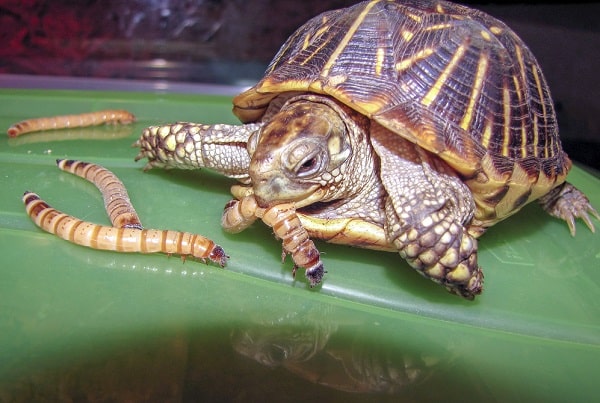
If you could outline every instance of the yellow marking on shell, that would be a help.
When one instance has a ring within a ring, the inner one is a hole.
[[[481,30],[480,33],[483,39],[489,42],[492,38],[488,31],[484,30]]]
[[[472,86],[472,90],[466,110],[460,123],[460,126],[465,130],[469,130],[473,117],[473,113],[476,103],[479,99],[487,71],[488,62],[488,58],[487,54],[481,54],[478,64],[475,78]]]
[[[418,23],[421,23],[422,19],[421,16],[408,12],[407,11],[406,16],[407,16],[413,20]]]
[[[410,57],[397,62],[395,65],[395,69],[399,72],[403,71],[407,69],[419,61],[428,57],[434,53],[434,50],[431,48],[424,48]]]
[[[523,97],[522,90],[519,79],[516,75],[513,75],[513,81],[515,88],[519,105],[522,103]]]
[[[377,76],[380,76],[382,72],[382,68],[384,63],[385,54],[385,50],[381,47],[377,49],[376,56],[375,72]]]
[[[531,178],[528,174],[519,164],[515,164],[510,179],[506,182],[509,186],[508,190],[501,200],[497,204],[495,207],[497,217],[505,217],[514,213],[525,204],[518,206],[515,211],[515,201],[521,199],[524,195],[528,193],[531,187],[532,183],[536,178]]]
[[[522,118],[521,123],[521,157],[524,158],[527,156],[527,131],[526,120]]]
[[[414,33],[408,30],[402,30],[401,33],[401,35],[406,42],[408,42],[413,38],[414,34]]]
[[[309,56],[305,58],[302,62],[298,63],[301,65],[304,65],[309,61],[316,55],[320,54],[323,47],[327,46],[327,41],[323,41],[313,52],[311,52]],[[295,63],[294,57],[289,59],[288,63],[292,64]]]
[[[503,31],[504,30],[500,27],[496,26],[490,26],[489,29],[494,35],[500,35]]]
[[[333,87],[335,87],[343,83],[347,80],[347,76],[342,74],[337,74],[339,75],[335,75],[328,77],[327,81],[327,85]]]
[[[537,69],[535,65],[533,63],[531,66],[531,70],[533,74],[536,85],[538,92],[540,102],[542,109],[542,114],[544,118],[545,119],[547,115],[546,104],[543,93],[543,88],[539,74]]]
[[[533,142],[532,140],[533,148],[533,153],[536,158],[539,156],[539,146],[538,148],[539,140],[539,131],[538,120],[537,115],[534,115],[533,122]]]
[[[356,19],[351,26],[346,34],[328,60],[323,69],[321,75],[324,77],[328,76],[330,70],[333,65],[343,50],[347,45],[354,34],[372,8],[380,1],[378,0],[377,1],[373,1],[367,4],[364,9]]]
[[[477,208],[475,212],[475,218],[471,225],[487,227],[495,222],[499,221],[496,211],[496,204],[488,199],[495,197],[499,190],[503,188],[509,179],[511,174],[510,172],[501,173],[497,170],[493,160],[489,152],[481,158],[481,170],[475,178],[467,181],[467,184],[472,191]]]
[[[434,31],[447,29],[453,27],[453,24],[449,23],[441,23],[439,24],[431,25],[427,27],[424,28],[424,31]]]
[[[527,138],[528,133],[527,126],[527,119],[521,119],[521,157],[527,157],[527,147],[528,143]],[[516,95],[517,93],[518,104],[521,105],[523,101],[523,96],[520,79],[515,75],[513,75],[513,82],[515,89]]]
[[[511,105],[510,92],[506,85],[503,88],[503,116],[504,120],[503,125],[503,138],[501,155],[508,157],[509,155],[508,149],[509,145],[510,136],[511,118]]]
[[[323,25],[320,29],[316,31],[313,37],[318,37],[322,35],[324,33],[330,29],[329,25]]]
[[[303,51],[307,49],[310,45],[313,39],[317,38],[330,29],[329,25],[326,24],[327,20],[328,19],[324,17],[322,20],[321,24],[321,28],[320,28],[312,35],[309,34],[305,35],[303,43],[302,48]]]
[[[487,118],[482,135],[481,143],[484,148],[484,149],[488,149],[489,145],[492,135],[492,122],[488,119]]]
[[[436,81],[421,101],[422,104],[426,106],[430,106],[433,102],[441,90],[444,84],[447,80],[454,70],[456,66],[465,53],[466,49],[465,45],[460,45],[450,61],[444,70],[440,75]]]
[[[304,51],[307,49],[311,42],[312,36],[309,34],[308,34],[304,36],[304,42],[303,40],[302,50]]]
[[[446,13],[445,12],[445,11],[441,4],[437,3],[439,4],[436,4],[436,12],[442,14]]]
[[[525,67],[522,54],[521,47],[517,45],[515,45],[515,51],[517,59],[519,66],[519,68],[521,75],[522,82],[526,83],[527,81],[527,75],[525,69]]]

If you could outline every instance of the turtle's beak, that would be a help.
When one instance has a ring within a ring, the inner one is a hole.
[[[311,184],[292,181],[285,173],[278,169],[264,169],[260,170],[261,165],[255,161],[252,165],[250,174],[253,179],[253,189],[257,202],[260,207],[267,208],[274,205],[288,202],[292,202],[299,206],[305,206],[313,203],[321,199],[324,193],[319,184]]]

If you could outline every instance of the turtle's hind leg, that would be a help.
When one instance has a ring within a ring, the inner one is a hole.
[[[600,214],[594,209],[589,200],[582,192],[569,182],[565,182],[551,190],[551,191],[539,199],[543,209],[553,216],[564,220],[568,225],[571,233],[574,237],[576,233],[576,227],[575,222],[576,218],[581,218],[592,232],[595,232],[595,228],[590,216],[591,215],[600,221]]]

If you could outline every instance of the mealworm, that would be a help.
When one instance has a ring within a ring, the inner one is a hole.
[[[96,164],[81,161],[57,159],[56,161],[59,169],[74,174],[91,182],[99,189],[103,196],[105,208],[114,227],[121,228],[133,228],[142,229],[142,225],[138,216],[131,202],[124,184],[119,180],[117,176],[107,169]]]
[[[191,256],[204,261],[207,259],[218,264],[222,267],[226,264],[228,257],[222,248],[211,240],[197,234],[168,230],[160,230],[129,228],[118,228],[100,225],[82,220],[59,211],[53,208],[36,194],[28,191],[23,194],[23,200],[27,213],[37,226],[46,231],[72,243],[96,249],[123,252],[153,253],[158,252],[181,255],[183,257]]]
[[[125,110],[103,110],[101,111],[78,114],[47,117],[30,119],[19,122],[11,126],[7,131],[8,137],[15,137],[30,132],[68,128],[94,126],[106,123],[117,124],[115,123],[126,124],[132,123],[136,117],[131,113]]]
[[[132,134],[134,129],[127,124],[126,126],[115,126],[108,129],[101,126],[45,131],[30,133],[25,136],[9,137],[8,142],[9,146],[17,146],[29,144],[33,144],[43,142],[51,143],[65,141],[91,140],[94,141],[112,141],[128,137]]]
[[[224,230],[230,233],[238,233],[249,227],[254,222],[258,216],[257,214],[258,207],[254,197],[251,196],[245,197],[240,200],[232,200],[227,203],[223,212],[221,223]]]
[[[298,217],[294,204],[288,203],[277,205],[266,209],[258,207],[253,194],[238,200],[233,200],[226,205],[222,218],[222,224],[225,230],[232,232],[238,232],[248,227],[257,218],[261,218],[264,223],[272,228],[276,236],[282,240],[283,250],[282,259],[284,259],[287,253],[291,254],[294,262],[293,276],[298,267],[305,268],[305,274],[312,287],[320,283],[325,272],[318,250]]]

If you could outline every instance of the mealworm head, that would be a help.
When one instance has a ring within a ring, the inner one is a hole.
[[[225,266],[229,257],[225,252],[221,246],[217,245],[215,245],[209,255],[209,259],[223,267]]]
[[[34,201],[39,199],[39,196],[36,194],[28,190],[23,193],[23,201],[26,205]]]
[[[306,278],[310,281],[310,286],[313,287],[317,285],[321,282],[323,277],[326,272],[320,260],[316,265],[306,269],[305,274]]]

